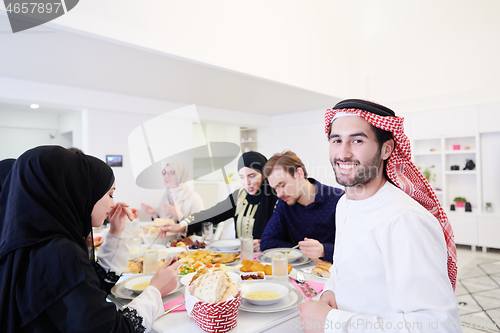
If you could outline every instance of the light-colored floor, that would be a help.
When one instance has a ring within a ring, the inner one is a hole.
[[[458,278],[460,282],[457,284],[456,295],[461,315],[463,333],[488,332],[500,332],[495,323],[499,324],[500,314],[500,290],[499,286],[500,278],[500,250],[492,249],[488,249],[487,253],[482,252],[480,248],[473,252],[469,247],[461,246],[457,246],[458,266]],[[480,267],[476,266],[480,262]]]

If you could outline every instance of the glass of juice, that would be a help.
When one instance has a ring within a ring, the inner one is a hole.
[[[288,257],[286,253],[280,252],[278,251],[272,254],[272,272],[273,280],[280,282],[287,283],[288,281]]]

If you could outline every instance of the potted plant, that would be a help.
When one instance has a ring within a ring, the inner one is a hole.
[[[436,167],[433,165],[429,167],[427,167],[422,171],[421,171],[424,176],[429,183],[434,182],[435,182],[436,178],[436,174],[432,172],[432,169]]]
[[[456,197],[456,198],[452,200],[455,201],[455,204],[457,208],[463,208],[465,204],[466,200],[465,198],[461,197]]]

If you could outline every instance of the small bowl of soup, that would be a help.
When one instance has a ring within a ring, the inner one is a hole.
[[[251,281],[245,282],[240,285],[240,289],[242,294],[242,299],[252,304],[257,305],[270,305],[276,303],[280,301],[288,295],[290,291],[289,287],[281,283],[273,281],[266,280],[260,281]]]
[[[140,275],[130,278],[124,281],[124,287],[138,294],[142,293],[149,285],[150,281],[153,276],[152,274],[140,274]]]

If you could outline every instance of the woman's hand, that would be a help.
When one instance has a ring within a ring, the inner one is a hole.
[[[253,242],[253,248],[254,252],[260,252],[260,239],[254,239]]]
[[[176,233],[184,233],[187,231],[187,227],[186,227],[183,225],[176,223],[172,223],[170,222],[160,227],[159,231],[160,235],[159,237],[161,238],[165,237],[167,232]]]
[[[119,202],[109,211],[110,228],[109,232],[117,237],[121,237],[122,232],[125,228],[127,220],[133,221],[134,215],[129,207],[126,203]]]
[[[150,285],[153,286],[159,290],[162,296],[164,296],[176,288],[178,280],[177,270],[180,265],[179,261],[172,262],[175,260],[171,257],[166,260],[164,265],[155,273],[151,280]]]
[[[170,215],[175,221],[179,221],[182,217],[182,213],[180,211],[179,206],[175,200],[174,199],[173,205],[171,205],[165,202],[162,202],[162,208],[164,212],[168,215]]]
[[[318,241],[314,239],[312,239],[304,238],[304,241],[300,241],[299,244],[300,250],[302,251],[303,255],[313,260],[319,259],[319,258],[324,256],[324,248],[322,244]]]
[[[143,203],[141,205],[142,210],[143,210],[147,213],[153,215],[153,217],[157,217],[160,216],[156,213],[155,209],[150,206]]]

